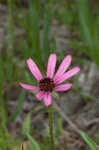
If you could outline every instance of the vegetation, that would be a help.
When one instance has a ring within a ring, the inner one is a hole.
[[[2,0],[0,1],[1,7],[3,3],[8,9],[8,39],[6,39],[6,34],[3,41],[3,47],[0,51],[0,150],[11,150],[13,146],[19,147],[22,143],[24,137],[28,139],[35,150],[49,150],[49,134],[48,129],[44,132],[44,136],[41,143],[35,140],[36,131],[31,131],[30,123],[31,117],[31,112],[28,113],[26,118],[23,123],[22,132],[22,136],[17,138],[17,140],[14,140],[14,135],[10,132],[8,128],[9,124],[13,123],[16,119],[22,112],[22,107],[24,103],[24,99],[27,93],[25,90],[20,90],[18,83],[20,81],[28,83],[36,82],[34,78],[29,74],[25,64],[27,58],[31,58],[38,64],[39,68],[43,71],[46,67],[49,54],[53,52],[57,53],[59,59],[59,63],[63,58],[65,53],[61,50],[56,52],[57,46],[60,50],[60,46],[56,37],[58,31],[58,27],[62,25],[67,28],[70,33],[76,33],[77,37],[72,37],[68,38],[69,45],[72,47],[72,52],[74,50],[75,54],[73,57],[74,63],[78,63],[79,65],[86,64],[89,60],[95,62],[98,68],[99,66],[99,13],[95,12],[97,6],[99,10],[98,1],[94,1],[92,8],[90,0],[65,1],[55,0],[47,0],[46,2],[37,0],[29,0],[27,4],[26,2],[8,0],[8,1]],[[12,90],[14,87],[18,91],[17,105],[16,109],[9,116],[9,103],[12,97]],[[55,141],[62,134],[63,130],[62,119],[58,118],[54,123],[58,125],[55,133]],[[97,150],[99,149],[91,139],[83,132],[81,132],[81,135],[86,142],[87,142],[92,150]],[[84,96],[84,100],[88,98],[88,95],[86,95],[82,92],[79,92],[79,89],[76,83],[77,80],[75,78],[75,83],[72,89],[79,94],[80,93]],[[56,34],[53,35],[53,37],[50,36],[51,28],[54,21],[56,24]],[[41,108],[41,107],[45,109],[41,104],[40,108],[37,106],[34,111],[35,112]],[[57,100],[58,96],[54,92],[54,96]]]

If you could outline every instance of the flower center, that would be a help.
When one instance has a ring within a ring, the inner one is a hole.
[[[40,90],[43,91],[48,92],[52,92],[54,87],[55,87],[55,85],[53,79],[51,79],[47,77],[42,79],[41,79],[39,83]]]

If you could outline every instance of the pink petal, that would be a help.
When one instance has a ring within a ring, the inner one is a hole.
[[[74,68],[69,71],[65,73],[55,80],[54,79],[55,84],[58,84],[63,82],[73,76],[77,74],[80,70],[80,68],[78,67],[76,67]]]
[[[35,77],[38,81],[42,79],[43,78],[41,73],[34,61],[30,58],[27,60],[27,64],[31,72]]]
[[[66,56],[60,65],[58,71],[56,73],[54,78],[55,80],[65,72],[70,65],[71,63],[72,57],[73,56],[70,55]]]
[[[52,100],[51,93],[45,93],[44,98],[44,102],[47,107],[52,104]]]
[[[56,62],[56,54],[51,54],[49,57],[47,69],[47,77],[48,77],[52,78],[55,70]]]
[[[30,90],[37,90],[40,89],[36,86],[33,86],[25,84],[20,82],[19,85],[25,89]]]
[[[72,84],[64,84],[62,85],[57,86],[53,89],[56,91],[66,91],[72,87]]]
[[[43,98],[45,93],[41,91],[35,95],[38,100],[41,100]]]

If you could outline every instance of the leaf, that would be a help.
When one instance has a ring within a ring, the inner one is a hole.
[[[87,134],[82,131],[80,131],[81,136],[82,136],[85,141],[89,146],[92,150],[99,150],[99,149],[96,145],[94,141],[90,138],[89,138]]]
[[[38,144],[32,137],[32,135],[31,137],[28,133],[26,134],[28,139],[30,142],[32,146],[33,150],[40,150],[40,148]]]
[[[31,114],[29,114],[31,113],[27,114],[26,119],[24,120],[22,129],[24,134],[26,134],[30,132],[30,124]]]

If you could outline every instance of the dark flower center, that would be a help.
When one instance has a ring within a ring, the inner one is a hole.
[[[52,92],[54,87],[55,87],[55,85],[53,79],[51,79],[47,77],[42,79],[39,81],[39,87],[41,91],[50,92]]]

